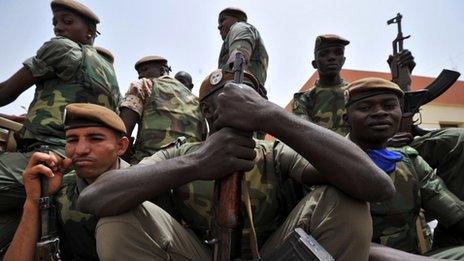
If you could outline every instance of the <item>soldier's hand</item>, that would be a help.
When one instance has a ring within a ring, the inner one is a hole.
[[[49,182],[49,189],[48,194],[54,194],[58,190],[61,184],[63,172],[67,170],[73,161],[70,158],[62,159],[60,157],[53,153],[48,154],[40,152],[35,152],[31,157],[26,168],[22,174],[27,198],[35,200],[40,198],[41,194],[40,176],[44,176],[48,178]]]
[[[256,157],[256,153],[254,149],[255,143],[252,137],[252,133],[245,133],[229,128],[224,128],[210,135],[199,149],[195,152],[195,156],[199,163],[200,168],[197,174],[197,179],[204,180],[212,180],[217,179],[237,171],[247,171],[252,169],[254,165],[254,158]]]
[[[407,67],[411,73],[413,73],[412,72],[416,65],[414,58],[412,54],[409,50],[406,49],[398,53],[396,57],[391,55],[389,57],[387,61],[387,62],[390,66],[391,69],[392,67],[392,63],[396,63],[400,67]]]
[[[223,127],[230,127],[247,132],[251,132],[265,129],[263,123],[266,123],[266,118],[271,112],[271,108],[276,105],[263,98],[252,88],[243,84],[228,83],[224,87],[222,91],[217,98],[217,108],[216,112],[217,118],[213,126],[213,129],[219,129]]]
[[[390,147],[397,147],[397,148],[406,146],[410,144],[413,140],[414,138],[411,133],[407,132],[401,132],[397,133],[391,138],[387,141],[387,146]]]

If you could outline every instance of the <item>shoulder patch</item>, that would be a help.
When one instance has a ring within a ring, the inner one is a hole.
[[[403,146],[405,147],[397,148],[388,148],[391,150],[399,152],[407,156],[414,157],[418,156],[420,154],[415,149],[409,146]]]

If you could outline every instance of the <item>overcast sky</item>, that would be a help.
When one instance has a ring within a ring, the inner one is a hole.
[[[95,46],[102,46],[112,51],[115,57],[115,68],[122,95],[126,91],[129,83],[138,77],[132,65],[140,58],[146,55],[156,54],[166,57],[173,70],[172,75],[182,69],[192,74],[195,86],[193,91],[197,94],[200,83],[206,75],[217,67],[217,60],[222,42],[217,27],[217,14],[227,6],[239,7],[247,12],[249,22],[257,27],[263,38],[270,58],[266,86],[270,100],[282,106],[288,103],[294,92],[298,91],[314,71],[311,65],[315,37],[320,34],[335,33],[349,39],[352,43],[344,50],[347,58],[344,68],[375,71],[389,71],[385,61],[391,50],[391,42],[396,35],[396,26],[387,26],[386,21],[400,12],[403,16],[403,33],[412,35],[404,44],[405,48],[410,49],[416,58],[417,65],[413,74],[425,76],[437,76],[443,67],[464,72],[464,1],[458,0],[435,1],[427,0],[407,1],[363,0],[337,1],[321,0],[281,1],[259,0],[250,1],[174,0],[164,1],[138,0],[81,0],[100,17],[101,23],[97,26],[101,34],[95,41]],[[35,54],[39,47],[53,35],[52,16],[48,0],[0,0],[0,81],[4,81],[20,68],[25,59]],[[0,108],[0,113],[23,114],[33,96],[33,87],[11,104]]]

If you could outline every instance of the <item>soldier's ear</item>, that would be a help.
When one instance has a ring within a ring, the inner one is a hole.
[[[344,113],[342,116],[343,119],[345,123],[346,123],[350,126],[349,118],[347,113]]]
[[[201,102],[200,103],[200,110],[203,115],[206,118],[204,119],[212,118],[214,114],[215,111],[213,107],[208,103],[203,101]]]
[[[311,63],[314,69],[318,69],[317,66],[317,64],[315,60],[314,59]]]
[[[129,144],[129,140],[126,136],[122,136],[119,140],[117,146],[118,144],[118,149],[117,153],[119,157],[120,156],[124,155],[124,154],[128,148]]]
[[[342,66],[343,66],[346,60],[346,57],[343,57],[343,59]]]

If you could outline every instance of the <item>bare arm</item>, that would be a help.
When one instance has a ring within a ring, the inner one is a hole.
[[[311,184],[313,179],[320,181],[320,176],[324,177],[329,183],[355,198],[373,202],[389,199],[395,191],[391,179],[371,161],[369,157],[356,145],[340,135],[298,117],[285,111],[277,105],[262,98],[253,90],[247,86],[239,86],[229,83],[218,97],[218,118],[214,128],[226,126],[235,128],[245,131],[251,131],[260,130],[268,133],[278,138],[308,160],[315,168],[308,167],[303,176],[301,181]]]
[[[255,144],[251,137],[226,128],[210,136],[199,149],[187,155],[165,160],[149,165],[134,166],[130,168],[110,171],[101,176],[81,193],[78,200],[78,207],[82,212],[94,214],[98,216],[106,216],[119,214],[127,211],[135,207],[144,201],[151,199],[169,190],[190,182],[194,180],[214,180],[235,171],[248,171],[254,166],[253,160],[256,155],[254,148]]]
[[[23,260],[35,260],[36,244],[39,238],[40,227],[39,208],[38,201],[41,195],[40,180],[40,176],[43,175],[49,179],[49,193],[52,194],[56,192],[61,185],[62,177],[62,172],[70,166],[72,160],[68,159],[60,161],[58,156],[41,153],[34,153],[31,158],[25,170],[22,175],[26,192],[26,199],[23,207],[23,211],[20,223],[16,231],[13,239],[4,257],[4,261]],[[46,165],[42,164],[44,161]]]
[[[7,80],[1,83],[0,84],[0,106],[6,105],[12,102],[22,93],[34,84],[35,80],[33,76],[31,71],[24,67],[19,70],[12,76]]]
[[[369,253],[369,261],[421,261],[438,260],[431,258],[427,257],[408,253],[400,250],[395,249],[378,244],[374,243],[371,243],[371,247]]]

